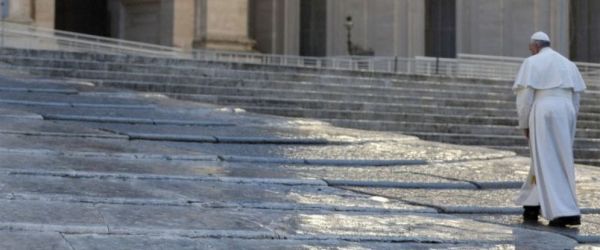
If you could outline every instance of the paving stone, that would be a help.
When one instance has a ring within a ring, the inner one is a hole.
[[[566,249],[592,247],[598,244],[597,223],[600,169],[578,166],[578,190],[581,206],[585,208],[584,223],[579,231],[551,230],[544,225],[520,226],[519,209],[511,200],[518,190],[513,186],[527,175],[529,160],[506,151],[428,142],[400,134],[337,128],[322,122],[247,113],[233,107],[223,107],[169,99],[164,96],[30,80],[27,86],[40,91],[26,92],[11,88],[17,83],[0,79],[0,96],[5,102],[0,104],[0,129],[38,132],[112,134],[106,131],[221,137],[323,139],[348,143],[336,145],[285,145],[200,143],[87,138],[49,137],[42,134],[18,135],[0,134],[0,237],[9,238],[0,247],[15,245],[31,236],[30,249],[43,240],[55,244],[60,249],[66,241],[71,249],[213,249],[247,248],[252,249],[406,249],[544,249],[551,248]],[[166,124],[138,125],[73,121],[22,121],[37,113],[44,114],[115,117],[121,119],[147,119],[235,124],[235,127],[181,126],[191,124]],[[280,159],[305,163],[307,159],[322,159],[320,165],[260,163],[238,163],[218,161],[216,156]],[[386,166],[334,166],[335,162],[371,161],[427,160],[427,164]],[[315,179],[364,184],[419,184],[421,188],[326,187],[324,182]],[[479,186],[497,182],[494,190],[473,190]],[[44,89],[77,90],[79,94],[45,91]],[[120,105],[144,105],[144,109],[109,105],[114,103]],[[24,105],[17,102],[45,102],[49,105]],[[374,107],[352,105],[349,109]],[[447,113],[454,109],[442,108]]]
[[[464,209],[466,211],[473,209],[473,212],[484,212],[488,209],[507,209],[507,212],[516,211],[520,208],[513,204],[513,197],[517,194],[518,190],[446,190],[418,189],[367,188],[357,187],[348,187],[347,190],[354,190],[375,195],[379,195],[385,197],[393,198],[414,203],[440,208],[445,211],[452,212]]]
[[[50,121],[23,119],[14,119],[0,118],[0,134],[16,134],[44,136],[66,137],[79,135],[81,136],[94,137],[92,136],[120,139],[126,139],[126,137],[117,135],[117,134],[96,129],[85,126],[81,124],[63,124]]]
[[[29,120],[33,119],[35,120],[39,120],[43,119],[42,116],[36,113],[22,110],[18,110],[6,108],[0,108],[0,119],[11,119],[17,121],[20,119],[25,119]]]
[[[573,249],[580,250],[595,250],[600,249],[600,244],[581,244],[577,246]]]
[[[69,243],[65,241],[61,234],[57,233],[33,232],[28,232],[10,231],[0,230],[0,249],[21,250],[29,250],[33,249],[40,250],[72,250],[72,249]]]
[[[248,237],[271,238],[276,236],[276,234],[262,225],[268,221],[270,217],[274,217],[277,212],[270,210],[249,210],[207,209],[195,207],[157,206],[106,205],[98,205],[97,207],[105,219],[112,233],[143,232],[181,232],[184,234],[192,234],[196,231],[203,235],[208,234],[212,232],[218,236],[220,231],[223,237],[232,234],[238,237],[242,237],[247,234]]]
[[[96,172],[99,173],[128,173],[170,175],[203,176],[219,176],[260,178],[295,178],[295,172],[281,166],[265,165],[232,164],[214,161],[192,161],[164,160],[158,161],[154,159],[126,159],[99,157],[82,157],[63,155],[50,155],[34,154],[23,152],[21,153],[2,153],[1,156],[4,161],[0,162],[0,169],[8,171],[12,169],[34,171],[38,170],[47,171],[63,171],[68,170]]]
[[[45,201],[0,200],[0,227],[4,230],[8,229],[34,231],[71,232],[106,233],[107,229],[106,225],[103,219],[96,209],[92,205],[86,204],[69,203]]]
[[[349,190],[353,190],[375,195],[397,199],[417,204],[435,207],[439,208],[447,212],[454,213],[521,213],[521,207],[514,205],[514,198],[518,193],[519,189],[479,190],[454,190],[448,189],[444,190],[424,189],[403,189],[381,188],[349,187],[345,188]],[[583,183],[577,183],[578,192],[577,192],[579,207],[587,209],[596,209],[600,208],[600,203],[598,202],[599,190],[597,184]]]
[[[60,94],[42,93],[44,94],[21,93],[14,93],[0,92],[0,98],[7,101],[12,100],[26,101],[39,102],[48,102],[71,103],[79,103],[102,104],[109,104],[134,105],[147,104],[143,100],[139,100],[120,98],[97,97],[91,96],[69,95]]]
[[[380,239],[413,240],[418,239],[422,242],[455,243],[468,242],[504,244],[520,241],[529,237],[536,237],[546,244],[558,246],[573,246],[577,242],[568,238],[549,233],[541,233],[534,231],[525,231],[508,227],[499,227],[493,224],[482,224],[472,221],[459,219],[455,217],[443,215],[407,214],[382,217],[375,215],[355,215],[333,214],[329,215],[309,214],[302,214],[292,218],[293,224],[286,221],[288,226],[282,225],[282,230],[294,235],[309,237],[315,235],[329,235],[347,239],[365,238]],[[355,227],[363,228],[358,236]]]
[[[66,237],[75,249],[105,249],[107,248],[116,250],[141,249],[153,250],[166,249],[179,249],[183,250],[200,249],[254,249],[258,250],[267,249],[335,249],[385,249],[389,250],[402,249],[509,249],[514,246],[511,244],[487,244],[483,243],[479,244],[443,244],[421,243],[388,243],[366,242],[351,242],[339,240],[256,240],[232,239],[194,239],[179,237],[173,237],[121,236],[85,235],[66,235]]]
[[[85,152],[105,154],[117,154],[130,153],[168,155],[205,155],[197,148],[186,146],[173,147],[169,145],[150,142],[136,141],[129,141],[121,139],[86,138],[68,137],[40,137],[16,135],[0,135],[0,148],[5,149],[10,149],[16,151],[21,150],[28,151],[43,150],[66,154],[67,155],[76,152]]]
[[[420,173],[418,170],[414,171],[412,169],[421,169],[429,166],[381,166],[377,167],[369,166],[356,166],[352,167],[342,166],[301,166],[283,165],[299,177],[320,178],[330,180],[350,180],[373,181],[406,182],[447,183],[460,183],[465,184],[466,182],[454,179],[447,178],[441,175],[425,174]]]
[[[130,204],[168,204],[184,206],[192,202],[202,205],[211,206],[236,206],[293,210],[312,209],[335,210],[364,211],[382,211],[405,212],[409,211],[428,212],[435,212],[435,210],[377,197],[359,194],[343,190],[322,186],[228,183],[213,181],[190,181],[173,179],[155,180],[146,180],[111,178],[104,177],[94,178],[75,178],[17,175],[0,176],[1,187],[0,191],[7,196],[17,199],[43,199],[72,201],[76,202]]]
[[[15,195],[16,196],[25,196],[29,194],[35,194],[39,197],[60,195],[59,196],[72,198],[76,200],[78,197],[85,198],[108,198],[121,199],[126,198],[138,200],[167,199],[178,200],[183,200],[184,197],[172,192],[166,192],[141,181],[133,180],[126,181],[115,179],[72,178],[49,177],[43,176],[7,175],[0,175],[0,183],[2,183],[1,192]]]
[[[596,244],[600,243],[600,214],[584,214],[582,217],[582,222],[581,226],[561,228],[551,227],[547,226],[548,221],[542,218],[536,223],[523,223],[520,215],[495,215],[480,214],[476,215],[459,215],[463,218],[472,219],[483,222],[505,225],[515,228],[521,228],[563,235],[576,240],[581,243]]]
[[[467,181],[476,182],[522,181],[527,177],[530,162],[529,158],[521,157],[511,157],[509,158],[497,159],[478,161],[471,161],[451,163],[447,163],[431,164],[426,166],[414,167],[407,171],[418,173],[444,177]]]
[[[468,147],[462,147],[439,144],[429,144],[417,141],[413,142],[405,142],[389,143],[389,142],[346,145],[314,146],[280,145],[254,145],[250,146],[241,144],[229,144],[225,145],[217,144],[199,144],[195,145],[173,144],[167,144],[175,148],[187,148],[194,147],[204,153],[218,155],[232,155],[258,157],[265,157],[299,159],[316,159],[369,160],[373,159],[384,160],[416,160],[439,161],[455,161],[481,159],[489,159],[509,157],[515,154],[510,152]]]
[[[109,206],[103,205],[98,207],[108,222],[113,233],[118,233],[124,230],[131,231],[136,228],[144,228],[144,230],[158,230],[165,227],[162,231],[199,237],[208,233],[204,229],[209,226],[212,230],[222,230],[223,234],[240,232],[231,232],[231,230],[251,230],[263,233],[266,238],[270,232],[275,232],[279,235],[284,234],[286,238],[298,240],[325,240],[332,239],[336,240],[365,241],[411,241],[445,243],[498,244],[509,244],[513,242],[514,238],[526,234],[530,237],[537,237],[556,245],[565,244],[574,245],[575,241],[549,233],[515,229],[442,215],[413,214],[389,215],[326,213],[309,213],[293,214],[270,211],[264,215],[265,211],[220,209],[217,215],[214,210],[171,207],[160,209],[145,207],[139,208],[128,206]],[[188,231],[178,231],[174,229],[182,229]],[[477,231],[471,230],[478,227]]]

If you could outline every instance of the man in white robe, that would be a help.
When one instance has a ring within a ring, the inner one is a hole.
[[[580,73],[575,64],[550,48],[550,39],[544,32],[537,32],[532,35],[529,47],[532,55],[526,59],[521,66],[514,84],[513,89],[517,95],[516,101],[520,128],[529,140],[531,156],[531,164],[529,174],[516,199],[516,204],[524,207],[523,217],[525,221],[537,221],[539,214],[550,221],[549,225],[561,227],[580,224],[580,210],[578,206],[576,197],[573,146],[576,127],[576,119],[579,107],[580,95],[586,88]]]

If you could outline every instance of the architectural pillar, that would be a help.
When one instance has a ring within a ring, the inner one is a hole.
[[[194,37],[194,26],[195,0],[111,0],[108,5],[112,22],[110,30],[112,35],[119,38],[136,41],[177,47],[191,50]]]
[[[366,49],[372,49],[376,56],[397,56],[406,57],[423,56],[425,52],[425,0],[367,1],[362,0],[328,0],[326,9],[327,29],[326,33],[327,39],[327,56],[348,55],[347,42],[346,17],[351,15],[353,22],[351,33],[352,43]]]
[[[261,52],[266,53],[297,55],[299,54],[300,46],[300,0],[251,0],[249,12],[250,18],[250,36],[257,41],[255,49]]]
[[[492,55],[522,57],[529,56],[528,45],[531,34],[541,30],[547,32],[552,41],[552,47],[565,56],[569,57],[569,47],[568,30],[569,20],[568,15],[569,11],[568,0],[507,0],[489,1],[467,0],[457,0],[457,41],[458,53],[462,53]]]
[[[248,0],[196,0],[196,23],[194,45],[195,48],[204,48],[222,50],[230,50],[251,51],[255,42],[249,38],[248,14],[249,6]]]
[[[173,4],[172,45],[173,46],[181,48],[188,50],[192,48],[194,38],[195,22],[195,0],[173,0]]]
[[[600,22],[600,16],[595,13],[600,13],[600,1],[594,0],[576,0],[571,1],[570,32],[570,55],[572,60],[589,62],[600,63],[600,46],[596,46],[600,43]]]
[[[8,17],[4,20],[11,22],[21,23],[26,24],[30,24],[33,22],[32,13],[33,9],[33,5],[31,0],[8,0],[9,8]]]
[[[35,0],[33,7],[32,14],[33,17],[37,26],[48,28],[55,28],[55,0]]]

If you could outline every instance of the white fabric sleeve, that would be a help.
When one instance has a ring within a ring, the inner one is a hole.
[[[580,104],[580,93],[578,92],[574,92],[573,95],[572,99],[576,114],[579,112]]]
[[[517,96],[516,98],[516,102],[518,117],[518,129],[525,129],[529,128],[529,116],[534,99],[535,90],[531,88],[527,87],[528,88],[518,88],[516,91]]]

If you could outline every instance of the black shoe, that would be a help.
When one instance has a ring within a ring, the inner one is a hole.
[[[581,223],[581,217],[579,216],[566,216],[564,217],[559,217],[554,219],[549,222],[549,226],[556,227],[562,227],[580,225]]]
[[[540,211],[541,207],[539,206],[524,206],[523,219],[525,221],[531,222],[532,221],[537,221],[540,214]]]

